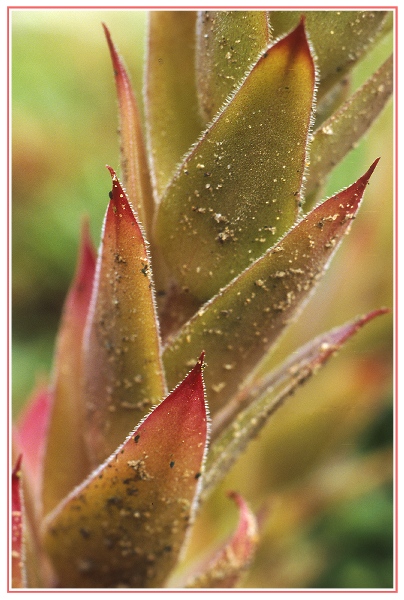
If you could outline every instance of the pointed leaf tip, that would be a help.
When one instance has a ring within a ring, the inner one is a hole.
[[[109,193],[110,202],[107,210],[112,211],[113,215],[109,215],[111,221],[113,221],[119,224],[122,221],[131,222],[136,225],[136,230],[138,230],[138,235],[141,236],[143,242],[143,236],[138,222],[136,213],[131,203],[130,203],[126,193],[121,184],[114,169],[111,166],[107,165],[106,166],[110,173],[112,181],[112,189]],[[111,218],[115,215],[116,219]],[[124,219],[121,218],[125,215]],[[107,223],[108,225],[108,218]]]
[[[163,355],[169,387],[184,376],[190,360],[194,361],[202,347],[206,350],[210,365],[205,378],[209,407],[213,417],[238,390],[241,383],[267,351],[271,350],[284,329],[298,313],[299,308],[306,302],[312,289],[317,285],[354,219],[370,176],[376,165],[377,160],[364,175],[349,187],[325,201],[298,222],[283,238],[203,306],[197,312],[167,344]]]
[[[200,487],[200,475],[206,451],[207,429],[207,418],[202,377],[202,365],[199,360],[185,380],[140,423],[115,453],[60,505],[46,520],[44,542],[57,574],[60,587],[158,587],[162,585],[174,566],[183,543],[189,524],[193,517],[195,501]]]
[[[312,113],[315,82],[315,68],[304,30],[302,26],[271,46],[258,58],[235,91],[185,157],[163,194],[156,216],[156,240],[164,255],[164,259],[178,285],[203,301],[208,300],[271,247],[296,221],[306,162],[306,147]]]
[[[363,175],[363,179],[365,179],[369,180],[375,169],[380,160],[381,157],[379,157],[375,159],[375,160],[369,168],[367,172]]]
[[[118,101],[121,163],[124,183],[129,197],[146,231],[149,231],[153,218],[154,202],[140,117],[135,95],[131,83],[130,78],[122,60],[113,42],[108,28],[103,24],[104,29],[110,53],[113,69]]]
[[[283,45],[288,49],[292,48],[298,53],[305,53],[310,59],[311,68],[312,68],[314,72],[314,65],[308,40],[306,30],[306,16],[302,14],[298,25],[288,34],[282,39],[278,42]]]
[[[147,246],[132,206],[112,167],[107,165],[112,181],[97,263],[96,276],[84,343],[83,362],[83,392],[87,423],[86,432],[86,442],[93,467],[97,466],[110,455],[153,405],[157,404],[167,394],[160,354],[160,342],[154,298],[154,285]]]

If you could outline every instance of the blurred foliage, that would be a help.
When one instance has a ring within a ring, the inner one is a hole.
[[[23,10],[12,10],[12,159],[13,355],[13,414],[17,413],[37,379],[50,371],[54,337],[67,287],[74,270],[82,215],[89,214],[94,243],[98,245],[110,185],[105,163],[119,167],[118,123],[112,70],[101,23],[105,21],[128,66],[140,104],[146,15],[139,10]],[[327,500],[304,521],[297,517],[306,488],[324,460],[342,461],[365,456],[365,450],[382,451],[391,444],[392,317],[378,318],[270,421],[258,443],[254,443],[203,509],[188,554],[194,557],[211,542],[210,532],[225,533],[233,514],[228,515],[228,501],[222,493],[223,489],[238,489],[256,510],[268,504],[268,522],[264,529],[262,549],[245,585],[253,587],[392,587],[392,499],[389,475],[375,477],[366,494],[337,495],[340,501]],[[313,336],[368,310],[393,304],[393,118],[391,101],[365,138],[333,172],[324,196],[328,196],[356,180],[378,156],[382,156],[358,217],[316,293],[296,323],[283,338],[273,359],[277,362]],[[391,53],[392,37],[387,35],[353,73],[352,89],[356,89]],[[294,529],[290,514],[296,517]],[[294,507],[286,516],[286,507]]]

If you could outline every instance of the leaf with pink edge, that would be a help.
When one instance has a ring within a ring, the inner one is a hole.
[[[47,431],[50,417],[52,401],[51,394],[47,386],[41,384],[34,391],[26,406],[20,415],[13,428],[13,445],[17,454],[22,454],[24,457],[23,470],[24,468],[24,482],[28,485],[33,497],[38,500],[42,483],[43,469],[43,457],[45,448]]]
[[[376,317],[387,313],[389,309],[378,309],[319,336],[302,347],[280,366],[272,372],[250,382],[215,419],[211,446],[204,476],[202,497],[206,496],[223,478],[251,440],[254,439],[273,413],[302,385],[314,374],[357,332]]]
[[[236,530],[230,539],[226,542],[221,550],[208,562],[207,566],[201,574],[195,576],[186,586],[188,588],[232,588],[236,586],[245,571],[248,567],[253,556],[258,540],[257,522],[256,518],[241,495],[232,491],[229,495],[236,503],[239,509],[239,522]]]
[[[208,302],[184,325],[178,334],[165,347],[163,357],[168,385],[172,385],[183,377],[190,363],[195,361],[201,348],[205,349],[208,368],[205,375],[208,403],[213,417],[238,392],[244,380],[269,350],[273,350],[276,341],[310,296],[312,290],[324,273],[357,212],[368,181],[376,165],[377,160],[366,173],[355,183],[318,206],[295,226],[276,244]]]
[[[201,471],[205,456],[208,430],[207,408],[205,404],[202,374],[203,356],[181,384],[138,425],[116,452],[46,518],[44,529],[44,544],[57,574],[58,585],[62,587],[158,587],[163,584],[176,562],[194,511]]]
[[[21,455],[17,461],[12,473],[12,504],[11,523],[12,533],[11,531],[12,545],[11,551],[12,585],[13,588],[20,588],[25,587],[25,571],[24,562],[23,539],[23,509],[21,483]]]
[[[103,24],[104,31],[107,39],[113,66],[117,92],[120,121],[121,155],[121,165],[123,172],[123,181],[127,195],[135,210],[146,232],[150,235],[154,209],[154,202],[152,188],[149,173],[139,111],[136,100],[128,74],[120,57],[112,41],[108,28]]]
[[[52,510],[67,493],[82,481],[91,472],[83,437],[84,414],[81,390],[82,362],[82,346],[85,324],[89,308],[95,272],[96,256],[89,234],[88,221],[83,224],[81,242],[76,273],[66,299],[58,334],[51,387],[52,404],[44,456],[42,496],[44,514]]]
[[[102,240],[97,261],[96,276],[84,340],[83,376],[84,382],[84,401],[87,421],[86,432],[86,441],[91,463],[95,468],[109,456],[153,405],[161,401],[166,392],[160,354],[160,342],[154,300],[150,260],[143,235],[129,201],[113,170],[109,168],[112,179],[112,190],[103,228]]]

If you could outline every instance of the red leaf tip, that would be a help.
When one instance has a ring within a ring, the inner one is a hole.
[[[201,369],[204,369],[206,365],[204,361],[205,357],[205,351],[202,351],[202,352],[196,364],[201,366]]]
[[[105,34],[108,40],[110,37],[110,33],[108,28],[104,22],[101,23],[101,24],[104,30]]]
[[[365,180],[369,180],[375,169],[377,165],[380,160],[380,157],[379,157],[375,159],[375,160],[369,168],[367,172],[363,175],[362,179]]]
[[[112,167],[108,165],[106,165],[106,167],[109,171],[112,179],[112,181],[118,181],[118,179],[116,173]]]
[[[12,472],[12,476],[15,477],[19,478],[21,474],[20,472],[21,470],[22,456],[24,455],[20,454],[18,457]]]
[[[307,46],[308,39],[307,41],[306,26],[306,15],[302,14],[299,22],[295,29],[291,31],[289,35],[285,36],[290,40],[293,40],[296,45],[300,44]]]

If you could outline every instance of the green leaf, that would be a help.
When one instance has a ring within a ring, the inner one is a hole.
[[[195,316],[186,323],[175,338],[165,347],[163,357],[169,387],[183,377],[190,364],[195,361],[201,348],[205,349],[208,368],[205,374],[207,397],[211,412],[214,416],[238,390],[240,385],[276,341],[306,300],[323,273],[355,216],[368,181],[376,165],[377,160],[357,182],[320,205],[288,232],[280,241],[201,308]]]
[[[350,92],[351,76],[347,75],[332,88],[316,105],[315,117],[313,130],[315,131],[325,120],[332,116],[335,111],[347,100]]]
[[[112,456],[47,517],[44,527],[44,544],[54,567],[59,587],[158,587],[162,585],[176,562],[194,511],[195,498],[199,489],[199,478],[206,450],[207,430],[207,418],[203,387],[202,357],[180,385],[139,424]]]
[[[196,34],[197,34],[196,73],[200,109],[206,121],[210,121],[229,95],[244,77],[247,71],[269,44],[270,38],[267,15],[266,11],[228,11],[224,10],[216,11],[203,10],[198,12]]]
[[[257,531],[257,522],[255,517],[241,495],[232,491],[229,495],[237,504],[239,509],[239,522],[236,530],[229,540],[224,544],[222,549],[214,555],[202,572],[194,577],[185,587],[190,588],[233,588],[238,582],[250,563],[256,547],[258,538]]]
[[[12,473],[12,501],[11,524],[11,558],[12,580],[12,588],[25,588],[26,582],[23,552],[23,514],[21,482],[21,455],[17,461]]]
[[[114,172],[110,169],[113,185],[105,220],[97,264],[96,276],[84,344],[83,372],[84,384],[84,398],[87,422],[86,431],[87,448],[94,468],[111,454],[144,415],[151,406],[161,401],[166,391],[161,362],[159,337],[154,304],[153,289],[149,257],[142,233],[130,204]]]
[[[44,514],[52,510],[67,493],[84,479],[91,470],[89,463],[82,433],[85,420],[81,391],[82,363],[82,343],[86,319],[89,308],[95,272],[96,254],[91,242],[87,222],[85,222],[83,228],[76,273],[65,302],[57,340],[52,381],[50,388],[50,396],[52,400],[43,461],[42,501]]]
[[[378,36],[382,32],[387,12],[380,10],[373,11],[367,10],[359,11],[339,10],[303,11],[271,11],[269,17],[274,37],[281,35],[293,28],[304,13],[305,22],[310,40],[317,58],[317,64],[319,72],[319,78],[318,100],[352,68],[365,53],[371,44]]]
[[[150,233],[154,210],[154,201],[147,160],[139,112],[136,100],[129,77],[122,61],[113,43],[108,28],[103,24],[104,31],[107,39],[113,66],[117,92],[120,122],[121,156],[121,165],[123,172],[123,181],[128,198],[135,210],[146,232]]]
[[[306,194],[313,197],[304,205],[306,210],[310,208],[315,198],[315,193],[326,181],[327,177],[335,166],[341,161],[367,131],[382,110],[392,93],[393,85],[393,60],[392,55],[366,82],[358,91],[354,94],[329,118],[314,132],[310,152],[310,167],[306,187]]]
[[[298,211],[299,197],[305,165],[307,140],[314,92],[314,66],[302,23],[293,32],[265,52],[251,70],[237,91],[189,153],[164,194],[157,215],[156,239],[175,278],[183,287],[202,300],[208,299],[271,246],[294,223]]]
[[[150,153],[153,184],[157,198],[161,196],[182,157],[201,132],[204,125],[199,113],[195,77],[195,33],[196,11],[163,11],[150,11],[146,70],[145,75],[145,102],[148,143]]]
[[[204,475],[202,497],[204,498],[223,478],[251,440],[254,439],[273,413],[302,385],[314,374],[360,329],[374,318],[387,312],[387,309],[378,309],[319,336],[298,350],[278,368],[269,374],[249,383],[215,420],[212,432],[213,442],[210,449]]]

